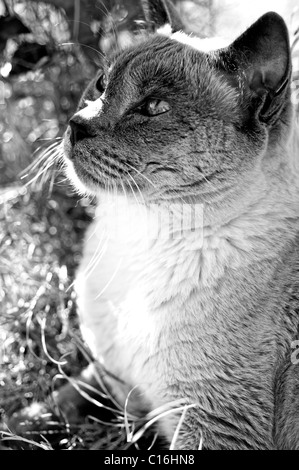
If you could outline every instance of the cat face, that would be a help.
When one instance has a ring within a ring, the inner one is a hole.
[[[288,35],[283,21],[276,14],[267,14],[228,48],[212,52],[201,52],[199,42],[195,43],[182,33],[171,33],[167,36],[155,32],[138,40],[135,45],[111,58],[105,70],[101,70],[88,87],[66,133],[64,143],[68,166],[77,187],[94,193],[114,187],[132,192],[141,192],[145,200],[158,201],[194,198],[199,202],[212,201],[254,178],[256,169],[269,150],[269,146],[278,143],[289,104],[288,95],[288,82],[290,71]],[[156,23],[162,10],[154,15]]]

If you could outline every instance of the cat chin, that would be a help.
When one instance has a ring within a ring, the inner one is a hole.
[[[64,170],[68,179],[77,193],[81,196],[86,197],[90,196],[94,196],[98,194],[98,191],[92,190],[93,189],[87,187],[78,176],[75,170],[73,163],[66,157],[64,157]]]
[[[100,192],[100,188],[93,188],[90,186],[85,184],[83,180],[78,176],[71,158],[72,151],[69,136],[70,133],[68,128],[65,134],[63,142],[64,157],[63,158],[63,165],[66,176],[74,189],[80,196],[85,197],[90,197],[98,196],[99,192]]]

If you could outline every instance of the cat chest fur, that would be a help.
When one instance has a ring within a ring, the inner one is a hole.
[[[150,354],[155,351],[160,334],[164,327],[162,323],[169,321],[169,314],[173,315],[176,310],[182,310],[193,289],[197,286],[200,275],[200,262],[202,241],[200,234],[194,233],[192,238],[181,237],[172,239],[165,237],[160,238],[153,233],[148,239],[149,228],[148,224],[152,222],[145,213],[134,207],[124,207],[118,213],[118,218],[110,208],[101,206],[98,216],[87,234],[84,257],[77,280],[77,288],[79,295],[79,302],[83,323],[83,330],[88,329],[97,355],[103,354],[107,361],[106,352],[111,350],[111,343],[115,349],[123,348],[132,357],[127,359],[131,364],[134,354],[140,349],[140,362],[145,362],[147,358],[141,359],[143,352]],[[120,355],[124,358],[124,352]]]
[[[204,238],[199,230],[185,234],[179,238],[146,240],[147,225],[141,223],[142,215],[134,210],[120,211],[122,231],[114,225],[116,221],[111,212],[101,206],[96,219],[90,228],[86,238],[84,258],[77,279],[78,299],[83,335],[97,358],[104,361],[106,368],[121,378],[131,379],[132,383],[159,397],[167,392],[169,384],[182,381],[187,377],[197,383],[203,380],[207,367],[206,360],[211,346],[206,339],[223,335],[223,320],[226,316],[226,310],[238,308],[238,296],[232,299],[229,285],[238,290],[241,286],[236,285],[236,278],[230,276],[228,268],[240,273],[247,262],[247,255],[253,247],[249,229],[249,237],[243,237],[241,228],[236,225],[213,231],[206,229]],[[229,242],[229,237],[238,239],[238,247]],[[219,349],[225,351],[230,345],[219,344]],[[125,229],[135,223],[136,227],[134,232]],[[197,375],[189,374],[193,367]],[[252,280],[246,279],[249,286]],[[226,279],[223,285],[224,274]]]

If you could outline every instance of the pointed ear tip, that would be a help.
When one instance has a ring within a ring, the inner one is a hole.
[[[288,27],[284,18],[275,12],[271,11],[262,16],[257,22],[259,24],[260,28],[264,30],[264,31],[268,31],[268,34],[281,38],[282,42],[289,47],[290,41],[290,36]]]
[[[265,23],[268,23],[269,26],[273,25],[279,25],[288,31],[288,29],[285,21],[283,17],[276,12],[272,11],[265,13],[258,21]]]
[[[267,18],[272,19],[276,21],[278,20],[279,21],[284,21],[281,15],[274,11],[270,11],[266,13],[260,18]]]

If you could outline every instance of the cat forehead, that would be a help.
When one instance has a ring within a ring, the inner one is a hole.
[[[151,36],[145,36],[141,35],[139,41],[137,40],[135,45],[120,51],[111,58],[110,64],[109,73],[113,71],[117,75],[133,63],[137,68],[141,67],[145,69],[152,67],[154,63],[159,61],[167,67],[167,63],[173,71],[176,65],[181,69],[182,58],[186,64],[200,64],[204,69],[208,70],[209,68],[207,59],[210,52],[225,48],[229,45],[229,41],[219,38],[211,38],[203,39],[180,32],[172,33],[170,25],[166,25],[159,29],[155,35]]]
[[[115,54],[110,62],[109,75],[115,78],[120,77],[127,70],[132,75],[138,75],[141,70],[145,73],[150,75],[162,70],[174,73],[178,72],[178,76],[181,75],[183,63],[184,65],[184,74],[192,73],[193,65],[199,65],[207,70],[209,69],[208,62],[208,54],[204,51],[198,48],[192,47],[186,42],[176,40],[173,34],[171,37],[164,34],[157,34],[145,37],[141,36],[139,41],[136,41],[135,45],[128,48]]]

